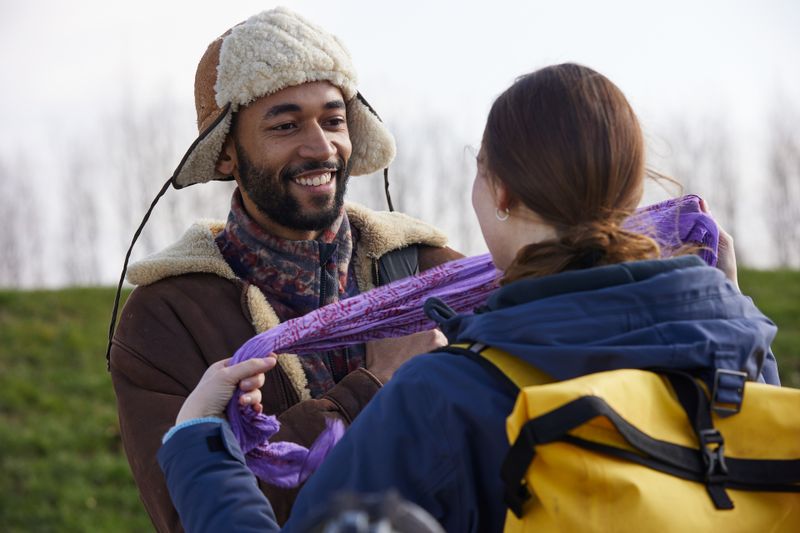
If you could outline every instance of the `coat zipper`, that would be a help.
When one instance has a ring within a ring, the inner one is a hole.
[[[372,259],[373,271],[373,279],[374,287],[379,287],[380,285],[379,266],[378,260],[374,258]]]

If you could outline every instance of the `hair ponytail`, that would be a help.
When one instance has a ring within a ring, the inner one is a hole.
[[[597,221],[567,228],[559,238],[528,245],[519,250],[515,258],[505,272],[500,284],[506,284],[523,278],[545,276],[565,271],[582,269],[630,261],[659,258],[660,252],[658,244],[650,237],[623,229],[617,223],[608,221]]]
[[[490,175],[506,185],[512,199],[522,204],[556,229],[558,238],[524,246],[506,271],[504,283],[530,276],[544,276],[564,271],[629,261],[659,257],[659,246],[648,237],[623,229],[620,223],[635,210],[643,194],[645,171],[645,153],[643,135],[637,118],[624,95],[612,82],[592,69],[570,63],[547,67],[521,77],[495,100],[487,119],[481,150]]]

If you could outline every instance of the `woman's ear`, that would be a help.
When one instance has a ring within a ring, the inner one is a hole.
[[[495,202],[497,209],[501,211],[505,211],[513,207],[513,198],[507,186],[499,179],[492,179],[492,184]]]
[[[218,159],[215,166],[216,171],[226,176],[234,176],[234,172],[237,167],[237,156],[234,144],[233,139],[229,134],[224,143]]]

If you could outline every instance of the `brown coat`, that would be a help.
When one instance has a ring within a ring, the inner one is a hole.
[[[182,404],[210,364],[230,356],[249,338],[276,325],[279,321],[259,289],[236,277],[220,255],[213,240],[224,225],[206,222],[193,225],[179,242],[154,256],[131,266],[128,279],[137,285],[122,312],[111,350],[111,374],[117,398],[122,439],[141,498],[158,531],[182,531],[180,521],[170,499],[156,456],[163,435],[171,427]],[[273,441],[290,441],[309,446],[323,428],[325,415],[336,415],[349,425],[382,384],[364,368],[345,377],[322,398],[311,399],[303,369],[295,354],[279,354],[279,365],[269,373],[262,391],[265,413],[278,415],[282,428]],[[419,243],[419,261],[421,270],[461,256],[444,246],[444,237],[434,229],[407,216],[395,213],[376,213],[354,205],[347,205],[348,217],[360,234],[355,260],[358,282],[362,291],[370,288],[375,261],[388,251]],[[284,490],[262,484],[261,488],[270,500],[282,524],[287,518],[298,489]]]

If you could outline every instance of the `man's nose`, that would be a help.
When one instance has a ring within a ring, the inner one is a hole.
[[[298,155],[304,158],[321,161],[330,159],[337,154],[337,149],[330,138],[328,134],[318,123],[309,128],[303,138],[302,143],[298,151]]]

